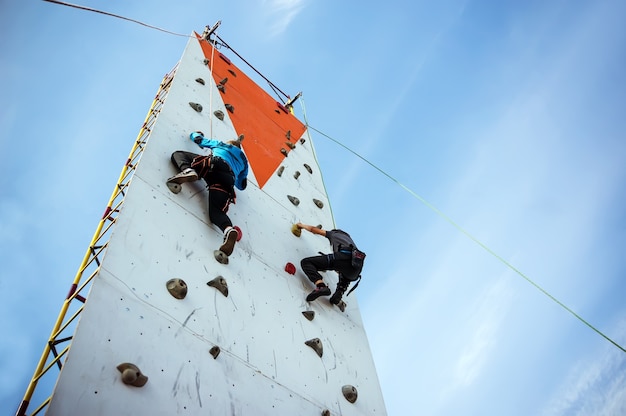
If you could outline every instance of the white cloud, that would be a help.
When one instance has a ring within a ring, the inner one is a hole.
[[[566,415],[590,416],[603,415],[609,416],[626,414],[626,354],[609,343],[601,343],[596,350],[572,369],[557,391],[552,397],[542,414],[547,416]],[[626,320],[621,322],[618,338],[623,340],[626,336]]]
[[[456,378],[460,385],[467,385],[474,381],[480,372],[481,368],[484,364],[488,353],[493,347],[495,343],[495,336],[503,318],[502,314],[498,312],[498,304],[490,303],[496,299],[502,304],[504,298],[491,294],[486,294],[485,299],[486,303],[480,307],[473,319],[474,321],[473,335],[470,339],[470,341],[458,360],[457,365]],[[494,287],[489,290],[496,293],[502,290]],[[500,281],[496,286],[503,286]]]
[[[264,2],[267,18],[272,21],[269,32],[271,36],[278,36],[285,32],[290,24],[304,7],[305,0],[266,0]]]

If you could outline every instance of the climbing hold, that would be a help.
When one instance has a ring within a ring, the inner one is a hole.
[[[289,154],[288,153],[286,149],[282,148],[281,147],[280,151],[285,157]]]
[[[242,239],[243,235],[242,231],[239,226],[236,226],[236,225],[232,227],[237,231],[237,237],[236,241],[238,242]]]
[[[178,278],[174,278],[169,280],[166,284],[167,289],[172,296],[178,299],[183,299],[186,295],[188,290],[187,285],[183,280]]]
[[[317,207],[321,209],[324,205],[323,202],[317,199],[313,199],[313,201]]]
[[[201,112],[203,108],[201,104],[192,102],[189,102],[189,104],[195,111],[200,112]]]
[[[226,56],[220,52],[218,52],[219,57],[223,60],[229,65],[231,65],[231,60]]]
[[[290,140],[291,136],[291,132],[289,129],[286,133],[286,136],[287,140]]]
[[[342,311],[340,312],[345,312],[346,303],[342,300],[341,300],[338,305],[337,303],[338,308]]]
[[[244,139],[244,134],[240,134],[237,139],[236,141],[238,141],[241,145],[241,143]]]
[[[277,172],[277,174],[279,177],[283,175],[282,174],[284,170],[284,166],[280,166]]]
[[[232,74],[232,75],[236,77],[237,75],[233,70],[229,69],[228,68],[228,72]]]
[[[219,263],[223,264],[227,264],[229,263],[228,256],[223,251],[219,250],[215,250],[214,252],[214,256]]]
[[[319,229],[322,229],[322,225],[320,224],[319,223],[316,227]]]
[[[312,348],[318,355],[320,357],[322,357],[323,353],[323,347],[320,339],[318,338],[313,338],[313,339],[305,341],[305,344]]]
[[[295,236],[300,237],[301,235],[301,229],[297,224],[293,224],[291,228],[291,231]]]
[[[220,353],[220,348],[217,346],[213,346],[209,351],[209,352],[213,357],[215,360],[217,357]]]
[[[298,179],[300,175],[300,172],[298,171],[296,171],[293,176],[294,176],[295,179]]]
[[[229,112],[234,113],[234,109],[235,110],[233,105],[231,104],[225,104],[226,109],[227,109]]]
[[[296,147],[295,144],[294,144],[290,142],[285,142],[285,143],[289,148],[293,150]]]
[[[217,276],[217,277],[208,282],[207,281],[207,285],[215,288],[218,290],[226,297],[228,296],[228,286],[226,280],[221,276]]]
[[[225,89],[224,85],[220,84],[219,85],[218,83],[217,88],[220,92],[225,93]]]
[[[148,379],[148,377],[142,374],[138,367],[131,363],[122,363],[117,366],[117,368],[122,374],[122,381],[124,384],[131,385],[137,387],[141,387],[145,385]]]
[[[166,184],[168,188],[172,193],[177,194],[181,191],[182,188],[180,184],[171,182],[166,182]]]
[[[220,110],[216,110],[215,112],[214,110],[214,114],[219,120],[223,120],[224,118],[224,113]]]
[[[304,144],[305,143],[305,139],[303,138],[301,138],[300,141],[301,144]]]
[[[195,111],[200,112],[203,110],[203,106],[201,104],[193,102],[189,102],[189,104]]]
[[[277,107],[285,113],[289,114],[289,110],[284,105],[279,102],[276,102]]]
[[[225,85],[227,83],[228,79],[226,76],[224,79],[223,77],[223,79],[219,81],[219,85]]]
[[[308,164],[304,164],[305,169],[311,174],[312,174],[312,169]]]
[[[299,200],[298,198],[290,195],[287,195],[290,202],[296,206],[298,206],[300,201]]]
[[[197,78],[195,81],[203,85],[205,85],[205,81],[201,78]]]
[[[289,274],[294,275],[296,271],[296,269],[295,265],[289,262],[285,264],[285,271]]]
[[[315,316],[315,312],[313,311],[303,311],[302,314],[310,321],[312,321],[313,320]]]
[[[207,65],[211,62],[207,59],[204,59],[203,61],[204,65]]]
[[[331,414],[329,410],[328,409],[324,409],[326,410],[323,410],[321,416],[331,416]]]
[[[351,403],[355,403],[357,399],[358,395],[357,390],[354,386],[350,385],[344,385],[342,388],[342,393],[346,399],[347,400]]]

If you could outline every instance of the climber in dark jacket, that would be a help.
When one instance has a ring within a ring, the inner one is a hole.
[[[362,264],[365,254],[359,251],[356,245],[348,233],[340,229],[326,230],[310,225],[297,222],[296,227],[327,238],[332,246],[333,253],[316,256],[308,257],[301,260],[301,268],[310,280],[317,286],[306,298],[307,301],[312,301],[321,296],[327,296],[331,294],[331,291],[324,281],[319,271],[333,270],[338,273],[339,279],[336,290],[330,299],[331,303],[337,305],[340,301],[350,282],[357,280],[360,276],[362,269]],[[353,250],[362,255],[359,261],[353,262]]]

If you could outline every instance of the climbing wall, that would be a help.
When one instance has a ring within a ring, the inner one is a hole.
[[[298,266],[301,258],[330,250],[327,239],[303,231],[299,237],[292,233],[292,225],[299,221],[332,229],[334,222],[310,139],[302,122],[260,88],[225,56],[204,40],[190,39],[129,187],[97,276],[94,280],[68,354],[48,408],[48,415],[201,415],[386,415],[384,402],[354,293],[348,297],[343,312],[323,297],[309,304],[304,298],[313,288]],[[198,130],[223,142],[244,135],[243,148],[250,162],[249,184],[228,211],[232,220],[243,232],[227,264],[218,263],[213,253],[222,243],[222,232],[208,221],[207,194],[203,181],[183,184],[181,193],[171,194],[164,182],[176,172],[169,159],[175,149],[206,153],[189,140],[189,133]],[[325,278],[333,290],[337,280],[336,274],[328,272]]]

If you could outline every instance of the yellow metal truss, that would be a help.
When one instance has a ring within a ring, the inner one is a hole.
[[[100,258],[106,250],[110,236],[112,227],[115,223],[125,197],[125,193],[133,176],[153,127],[164,103],[177,68],[176,65],[163,79],[129,155],[109,200],[103,216],[99,222],[95,232],[62,306],[49,338],[16,414],[18,416],[25,416],[38,384],[40,380],[52,370],[57,367],[60,373],[62,366],[62,358],[67,355],[73,338],[73,330],[77,322],[77,318],[83,310],[89,288],[94,277],[98,274],[100,267]],[[43,396],[47,396],[41,403],[30,415],[36,415],[48,406],[52,397],[52,392],[46,392]]]

